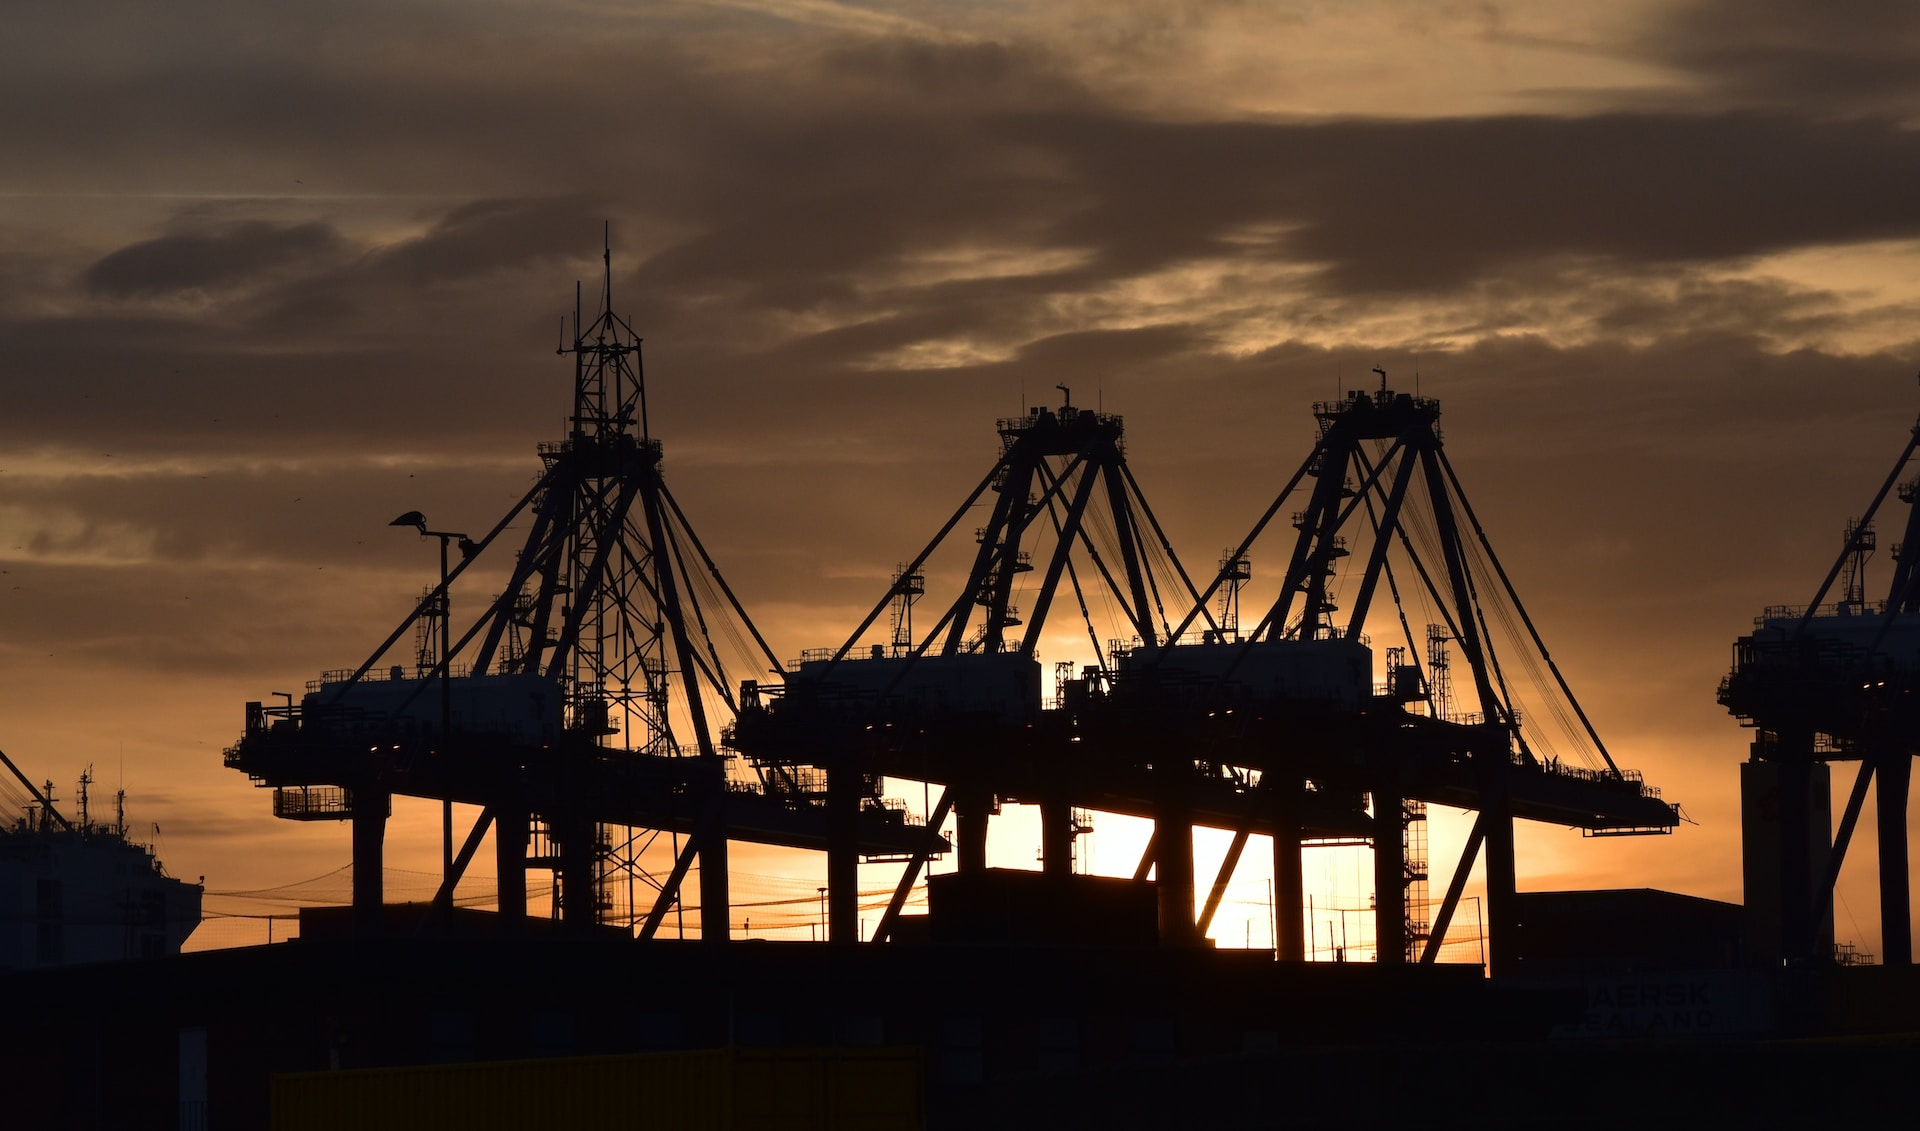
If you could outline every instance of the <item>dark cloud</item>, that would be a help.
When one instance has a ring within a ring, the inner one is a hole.
[[[269,458],[313,457],[344,450],[411,451],[428,435],[441,445],[477,440],[476,451],[533,442],[526,419],[559,419],[569,367],[552,357],[555,319],[572,305],[572,280],[598,274],[598,243],[607,212],[581,197],[475,201],[438,218],[416,236],[382,244],[350,239],[324,224],[233,223],[141,241],[103,257],[84,276],[83,293],[70,304],[30,303],[23,291],[0,303],[23,311],[0,322],[9,411],[0,423],[0,440],[22,446],[71,445],[82,454],[258,453]],[[100,307],[92,298],[162,298],[189,292],[203,300],[190,306]],[[24,282],[46,277],[45,267],[18,272]]]
[[[1092,111],[1039,114],[955,114],[926,106],[915,120],[896,101],[882,114],[858,110],[795,124],[797,136],[775,147],[743,147],[706,174],[728,177],[674,218],[695,233],[651,257],[639,280],[670,295],[731,294],[781,310],[843,300],[915,249],[986,242],[1090,253],[1085,266],[1051,280],[1066,291],[1212,257],[1304,262],[1325,268],[1321,285],[1343,291],[1435,294],[1549,260],[1600,260],[1619,268],[1731,261],[1794,248],[1916,236],[1920,226],[1901,189],[1920,175],[1920,138],[1890,121],[1814,124],[1779,114],[1628,114],[1409,121],[1361,120],[1278,123],[1155,122]],[[804,173],[788,166],[796,149],[809,155]],[[1262,229],[1286,234],[1248,239]]]
[[[237,150],[278,171],[319,163],[318,180],[404,191],[465,185],[464,195],[547,202],[455,206],[432,234],[375,261],[419,281],[530,262],[579,241],[571,222],[622,209],[653,251],[640,278],[671,302],[725,296],[783,312],[850,299],[913,252],[971,242],[1093,252],[1085,270],[1058,280],[1065,289],[1152,271],[1200,256],[1273,255],[1325,265],[1327,285],[1350,291],[1437,291],[1547,257],[1599,257],[1627,264],[1701,262],[1816,244],[1913,235],[1917,226],[1899,188],[1920,172],[1920,150],[1908,132],[1879,120],[1816,126],[1787,114],[1652,114],[1450,120],[1156,121],[1100,100],[1046,52],[1016,45],[878,40],[789,53],[776,68],[644,40],[595,47],[606,68],[561,60],[538,40],[509,65],[493,41],[454,27],[441,65],[423,72],[398,67],[393,52],[375,53],[349,69],[332,53],[292,52],[279,68],[259,59],[195,71],[189,83],[113,90],[111,101],[143,108],[138,131],[110,120],[65,123],[59,137],[95,136],[91,152],[137,158],[154,137],[172,137],[182,153],[207,151],[214,170]],[[206,249],[159,242],[120,250],[99,265],[100,286],[192,286]],[[1243,235],[1262,225],[1288,229],[1289,237],[1251,250]],[[518,193],[473,193],[473,186],[511,183]],[[39,136],[40,126],[21,122],[6,133]],[[107,92],[76,90],[80,105]]]
[[[1593,314],[1593,327],[1604,336],[1621,335],[1639,340],[1746,334],[1762,330],[1781,341],[1800,342],[1840,334],[1859,319],[1860,312],[1846,310],[1835,295],[1790,285],[1777,279],[1705,279],[1681,272],[1668,279],[1596,279],[1587,305]]]
[[[1705,85],[1710,96],[1737,104],[1771,106],[1814,117],[1898,115],[1910,121],[1920,110],[1920,70],[1913,61],[1920,56],[1920,8],[1900,0],[1695,0],[1663,14],[1643,42],[1646,50],[1677,65]]]
[[[390,378],[396,369],[412,369],[407,382],[459,386],[470,405],[473,385],[504,381],[515,360],[539,358],[538,347],[553,342],[551,317],[571,307],[571,284],[585,276],[598,279],[600,239],[618,210],[585,194],[559,197],[486,198],[428,215],[425,230],[382,242],[362,242],[359,254],[328,269],[259,291],[230,313],[244,322],[247,336],[334,357],[345,342],[393,356],[342,374],[344,380]],[[427,370],[409,364],[409,357],[438,354],[439,364]]]
[[[17,465],[0,478],[0,504],[16,507],[10,535],[34,557],[140,561],[171,567],[300,568],[376,568],[406,561],[412,539],[386,529],[387,520],[409,509],[425,509],[480,535],[531,487],[540,467],[530,452],[519,462],[505,452],[488,464],[440,462],[422,451],[402,454],[392,463],[335,458],[249,463],[227,451],[216,459],[148,464],[106,452],[50,475]]]
[[[496,272],[579,257],[583,251],[582,238],[592,232],[596,219],[607,221],[610,206],[583,195],[560,198],[480,200],[456,207],[437,220],[425,234],[384,249],[375,254],[372,269],[411,284],[434,284],[486,276]],[[355,285],[367,281],[351,275],[335,284]]]
[[[1136,273],[1190,257],[1233,253],[1227,236],[1262,222],[1298,226],[1281,243],[1280,254],[1327,266],[1325,284],[1341,289],[1435,292],[1543,259],[1578,255],[1632,265],[1732,260],[1793,247],[1920,235],[1920,223],[1900,187],[1920,175],[1920,137],[1886,123],[1816,126],[1779,117],[1618,115],[1586,118],[1507,118],[1410,122],[1338,122],[1292,125],[1191,125],[1048,119],[1024,128],[1081,171],[1087,206],[1054,234],[1062,244],[1090,243],[1105,249],[1103,272]]]
[[[849,105],[871,96],[880,99],[867,109],[879,117],[901,109],[916,114],[935,107],[972,115],[1097,106],[1097,96],[1069,74],[1050,52],[1034,46],[996,41],[937,43],[919,40],[891,39],[832,45],[823,52],[816,69]]]
[[[1104,374],[1122,375],[1166,357],[1183,357],[1191,363],[1204,346],[1190,328],[1177,326],[1155,326],[1129,330],[1084,331],[1055,335],[1029,343],[1020,350],[1018,363],[1036,376],[1098,377]]]
[[[96,262],[85,272],[84,283],[89,291],[112,298],[220,288],[244,282],[278,268],[339,250],[340,235],[327,224],[313,223],[285,226],[262,222],[236,224],[223,230],[174,234],[138,243],[116,250]]]
[[[390,347],[254,336],[243,329],[183,319],[86,317],[33,319],[0,326],[0,355],[6,356],[9,411],[0,423],[0,441],[15,449],[66,448],[85,461],[110,452],[123,459],[139,455],[257,454],[287,458],[353,451],[385,453],[420,449],[425,435],[457,447],[469,436],[491,445],[522,427],[515,418],[541,404],[539,383],[517,378],[553,371],[557,388],[564,379],[551,365],[551,322],[521,334],[515,354],[495,357],[486,350],[494,335],[472,331],[469,351],[437,367],[433,358]],[[451,337],[471,325],[436,327],[436,336]]]

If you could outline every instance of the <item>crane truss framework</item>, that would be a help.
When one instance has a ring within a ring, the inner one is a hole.
[[[1291,843],[1362,838],[1407,846],[1382,858],[1379,888],[1400,893],[1386,913],[1398,915],[1407,889],[1425,882],[1423,838],[1406,836],[1427,801],[1496,813],[1468,848],[1486,843],[1497,873],[1511,874],[1511,817],[1550,821],[1605,835],[1671,831],[1678,813],[1634,773],[1616,768],[1546,652],[1464,498],[1439,442],[1437,403],[1384,390],[1315,407],[1321,434],[1313,452],[1204,594],[1196,591],[1165,547],[1182,587],[1162,586],[1141,562],[1159,528],[1125,465],[1118,420],[1065,407],[1002,423],[1003,453],[987,477],[842,646],[806,655],[781,690],[744,705],[736,744],[761,767],[796,761],[943,784],[958,813],[961,868],[982,866],[984,832],[969,832],[999,800],[1032,800],[1043,808],[1043,860],[1070,859],[1070,809],[1081,806],[1237,831],[1219,888],[1250,831]],[[1085,576],[1097,576],[1136,632],[1134,642],[1105,644],[1088,625],[1100,663],[1060,683],[1057,703],[1043,703],[1034,646],[1064,577],[1086,613]],[[898,636],[863,653],[859,641],[889,607],[900,625],[905,583],[924,593],[926,560],[989,489],[998,492],[964,581],[936,625],[909,649]],[[1486,605],[1502,597],[1502,626],[1536,652],[1573,734],[1598,754],[1593,766],[1568,765],[1528,740],[1514,692],[1498,663]],[[1432,699],[1403,606],[1403,588],[1424,593],[1468,666],[1479,711],[1450,718],[1408,707]],[[1252,544],[1305,480],[1313,480],[1276,601],[1249,633],[1210,614],[1213,606],[1236,611]],[[1395,650],[1387,689],[1374,688],[1366,614],[1385,581],[1409,647]],[[1180,935],[1192,921],[1192,885],[1180,883],[1180,837],[1157,837],[1138,874],[1155,868],[1187,915],[1172,928],[1163,902],[1163,934]],[[1115,535],[1104,558],[1086,539],[1095,513]],[[1428,928],[1402,915],[1402,953],[1411,953]],[[1014,604],[1015,577],[1036,578],[1025,618]],[[1424,953],[1433,955],[1458,892],[1451,890]],[[1165,618],[1168,593],[1184,596],[1188,614],[1175,625]],[[1340,578],[1345,577],[1350,613],[1337,619]],[[1078,566],[1074,545],[1085,545],[1093,565]]]
[[[832,811],[835,779],[855,783],[894,778],[942,783],[948,790],[937,813],[955,812],[962,868],[984,867],[986,818],[1002,800],[1033,800],[1044,810],[1048,869],[1070,869],[1076,827],[1071,796],[1119,812],[1155,813],[1161,787],[1142,764],[1104,769],[1090,761],[1058,757],[1061,735],[1032,728],[1063,716],[1043,709],[1040,636],[1055,605],[1072,598],[1098,662],[1084,679],[1059,683],[1061,693],[1082,696],[1120,650],[1169,635],[1168,610],[1199,599],[1126,464],[1121,418],[1067,404],[1000,421],[1001,452],[994,466],[840,647],[805,653],[780,689],[753,689],[735,728],[735,743],[762,772],[778,777],[797,765],[826,765]],[[965,545],[953,535],[963,519],[984,504],[988,516],[963,555],[968,564],[931,627],[914,635],[914,605],[929,592],[929,564],[943,548]],[[1222,813],[1244,809],[1245,780],[1196,778],[1179,784]],[[836,896],[829,908],[830,936],[844,938],[857,928],[853,900]],[[852,891],[850,851],[829,849],[829,891]],[[861,639],[889,611],[889,639],[863,650]],[[893,905],[898,908],[924,862],[909,860]],[[1103,638],[1094,608],[1115,610],[1119,629]],[[1354,813],[1342,812],[1326,820],[1350,832]],[[895,916],[889,915],[876,936],[886,937]]]
[[[1168,649],[1148,662],[1165,690],[1183,675],[1216,699],[1200,727],[1221,733],[1237,763],[1369,791],[1376,819],[1376,900],[1384,956],[1397,940],[1403,953],[1432,960],[1479,849],[1486,848],[1490,906],[1496,924],[1511,916],[1513,818],[1575,826],[1592,835],[1664,834],[1678,825],[1678,812],[1633,772],[1618,769],[1551,657],[1468,501],[1441,443],[1438,402],[1389,390],[1382,373],[1381,389],[1314,406],[1319,441],[1228,562],[1244,561],[1268,525],[1306,484],[1306,506],[1290,515],[1295,534],[1273,604],[1242,640]],[[1420,808],[1429,801],[1481,812],[1448,894],[1430,927],[1406,913],[1426,879]],[[1372,685],[1370,637],[1383,584],[1392,604],[1391,621],[1404,643],[1388,649],[1386,686]],[[1332,741],[1300,743],[1293,720],[1312,700],[1337,717]],[[1459,646],[1478,710],[1455,713],[1446,642]],[[1408,659],[1421,651],[1407,608],[1417,601],[1441,624],[1427,628],[1428,673]],[[1553,720],[1585,766],[1562,758],[1539,720]],[[1521,683],[1506,671],[1516,663],[1531,681],[1533,712],[1522,712]],[[1234,701],[1238,715],[1219,709],[1221,701]],[[1213,588],[1231,583],[1224,570]]]
[[[445,880],[438,902],[445,907],[488,828],[494,829],[502,911],[524,913],[525,870],[550,867],[558,873],[556,914],[583,927],[618,917],[645,935],[656,931],[697,859],[701,907],[727,907],[728,840],[820,849],[826,842],[824,791],[795,784],[820,777],[792,771],[776,782],[740,764],[719,739],[736,710],[738,675],[780,667],[694,531],[661,475],[661,446],[648,435],[639,339],[608,300],[592,323],[574,317],[575,404],[568,441],[540,446],[542,474],[520,501],[477,543],[463,539],[463,558],[360,667],[317,680],[299,705],[249,706],[246,732],[225,760],[276,791],[276,806],[298,820],[324,816],[355,822],[356,906],[377,914],[382,830],[393,794],[474,804],[482,810]],[[410,630],[447,613],[454,585],[510,527],[525,521],[528,531],[499,591],[445,652],[416,667],[385,666],[388,653]],[[872,797],[861,800],[850,827],[854,844],[870,855],[895,858],[945,851],[939,836]],[[652,830],[674,833],[673,867],[658,877],[640,863]],[[726,938],[727,915],[703,916],[703,937]],[[442,734],[442,710],[454,725]]]

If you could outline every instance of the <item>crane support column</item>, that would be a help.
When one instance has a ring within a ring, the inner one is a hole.
[[[1904,749],[1895,748],[1881,757],[1877,771],[1876,802],[1882,932],[1881,960],[1884,965],[1910,965],[1912,961],[1909,848],[1907,835],[1908,821],[1907,817],[1912,758]]]
[[[1377,962],[1383,966],[1404,964],[1407,932],[1405,860],[1405,830],[1402,819],[1403,802],[1402,791],[1397,785],[1387,785],[1373,791],[1374,826],[1373,851],[1375,894],[1374,907]]]
[[[1826,883],[1825,867],[1816,870],[1812,861],[1828,861],[1831,851],[1829,765],[1814,758],[1810,735],[1785,735],[1763,730],[1752,746],[1752,757],[1741,766],[1744,901],[1749,959],[1765,968],[1829,957],[1833,939],[1831,900],[1819,898],[1818,886]],[[1816,918],[1819,906],[1828,909]]]
[[[1781,933],[1781,956],[1787,965],[1804,965],[1814,959],[1813,890],[1816,879],[1812,853],[1796,849],[1810,843],[1812,835],[1808,810],[1813,766],[1810,737],[1800,737],[1782,742],[1784,757],[1777,762],[1781,841],[1789,848],[1781,854],[1779,918]]]
[[[828,856],[827,865],[828,940],[836,944],[851,944],[857,941],[858,923],[858,817],[862,791],[862,777],[852,754],[838,752],[829,768],[827,787]]]
[[[1301,837],[1301,816],[1304,782],[1296,776],[1286,775],[1271,792],[1273,808],[1273,863],[1277,958],[1281,961],[1302,961],[1306,958],[1305,941],[1303,855]]]
[[[976,872],[985,870],[987,866],[986,849],[989,820],[993,804],[993,794],[975,787],[971,787],[960,793],[955,806],[957,865],[960,872]]]
[[[1191,764],[1185,757],[1169,756],[1162,745],[1152,758],[1158,785],[1157,813],[1155,822],[1156,878],[1159,897],[1160,938],[1164,944],[1178,946],[1198,944],[1194,899],[1194,862],[1191,805],[1189,799]]]
[[[597,904],[595,824],[574,814],[554,819],[550,822],[560,861],[560,877],[561,917],[567,929],[580,932],[590,931],[598,920]]]
[[[706,942],[725,942],[731,938],[730,915],[730,870],[728,828],[726,817],[726,787],[723,779],[706,821],[699,852],[699,889],[701,905],[701,939]]]
[[[368,787],[355,789],[351,830],[353,873],[352,886],[353,923],[355,932],[364,935],[376,934],[380,930],[383,911],[384,837],[391,795],[383,789]]]
[[[1041,801],[1042,843],[1042,866],[1045,873],[1057,875],[1071,874],[1073,865],[1074,826],[1071,803],[1063,793],[1053,792]]]
[[[518,931],[526,915],[526,853],[529,836],[529,818],[525,812],[502,810],[496,817],[494,828],[498,905],[502,928],[508,932]]]
[[[1515,973],[1513,927],[1518,923],[1516,850],[1511,792],[1511,766],[1507,735],[1496,726],[1488,740],[1474,756],[1483,764],[1483,814],[1486,826],[1484,849],[1490,972],[1496,975]]]

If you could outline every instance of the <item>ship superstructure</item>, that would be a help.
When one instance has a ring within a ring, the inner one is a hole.
[[[82,775],[77,796],[78,818],[70,820],[56,807],[51,782],[36,787],[2,751],[0,759],[12,781],[0,780],[0,794],[10,811],[0,830],[0,969],[24,969],[176,955],[200,921],[202,887],[168,876],[152,848],[128,837],[124,814],[124,791],[117,792],[113,823],[94,822],[89,809],[90,773]]]

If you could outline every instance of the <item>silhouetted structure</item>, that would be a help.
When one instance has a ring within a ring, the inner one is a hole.
[[[4,751],[0,751],[0,970],[26,970],[176,955],[200,921],[202,887],[169,876],[152,848],[131,838],[126,827],[123,791],[116,794],[114,822],[95,821],[90,810],[91,771],[80,775],[76,818],[70,819],[56,806],[51,782],[36,787]]]
[[[1617,769],[1550,659],[1463,495],[1440,446],[1437,402],[1388,391],[1316,406],[1320,441],[1203,594],[1192,587],[1125,463],[1120,418],[1063,404],[999,423],[1003,451],[991,470],[842,646],[806,654],[781,689],[747,687],[733,741],[757,766],[826,765],[831,782],[863,783],[881,775],[941,784],[929,824],[957,813],[960,871],[982,871],[987,819],[1001,801],[1031,801],[1041,808],[1043,870],[1069,872],[1075,807],[1152,817],[1157,830],[1134,875],[1157,880],[1162,942],[1189,946],[1203,938],[1251,833],[1273,837],[1280,957],[1305,958],[1300,852],[1306,844],[1373,842],[1379,961],[1432,960],[1483,843],[1497,968],[1501,927],[1512,921],[1514,818],[1556,822],[1600,835],[1670,832],[1678,813],[1632,772]],[[1531,742],[1487,625],[1491,610],[1510,628],[1575,745],[1594,752],[1591,766],[1568,765]],[[1407,890],[1426,881],[1418,825],[1428,800],[1481,811],[1432,930],[1417,918]],[[1312,483],[1274,605],[1244,634],[1237,614],[1254,541],[1308,479]],[[989,491],[996,495],[966,576],[934,626],[915,640],[913,608],[927,590],[922,566]],[[1072,594],[1100,662],[1058,672],[1056,702],[1044,703],[1036,648],[1049,611]],[[1232,847],[1197,916],[1190,829],[1198,823],[1235,832]],[[1388,649],[1387,686],[1376,688],[1367,614],[1384,580],[1407,646]],[[1403,584],[1420,589],[1444,623],[1427,636],[1432,681],[1419,668],[1419,644],[1399,599]],[[835,938],[852,929],[852,851],[829,847]],[[1471,713],[1452,714],[1446,642],[1457,643],[1471,679]],[[1101,642],[1087,609],[1103,601],[1120,609],[1135,639]],[[910,860],[875,937],[888,938],[921,866]],[[1334,582],[1347,558],[1359,563],[1346,622],[1337,624]],[[891,641],[862,649],[861,638],[891,607]],[[1013,601],[1028,574],[1025,612]]]
[[[1745,895],[1753,954],[1761,963],[1799,965],[1835,962],[1832,894],[1870,784],[1876,786],[1882,962],[1902,966],[1912,962],[1907,817],[1912,758],[1920,744],[1920,593],[1915,572],[1920,563],[1920,480],[1900,481],[1920,445],[1918,426],[1862,517],[1848,523],[1841,552],[1808,605],[1769,607],[1734,647],[1734,667],[1719,689],[1719,703],[1757,732],[1742,772]],[[1900,501],[1909,505],[1885,597],[1869,600],[1865,567],[1878,545],[1873,522],[1895,485]],[[1837,832],[1831,828],[1830,763],[1860,763]]]
[[[1150,717],[1127,724],[1115,713],[1087,714],[1112,681],[1127,644],[1100,640],[1089,618],[1086,629],[1100,663],[1075,676],[1069,663],[1056,673],[1057,706],[1043,710],[1042,669],[1035,655],[1051,607],[1071,594],[1084,618],[1094,593],[1113,603],[1146,646],[1167,638],[1165,603],[1198,600],[1123,459],[1121,418],[1067,404],[1000,421],[1001,456],[931,541],[898,573],[890,590],[840,647],[807,652],[780,688],[747,687],[733,743],[772,775],[802,764],[827,766],[830,802],[843,814],[864,783],[882,776],[937,783],[943,787],[927,823],[938,828],[950,812],[956,817],[958,866],[965,873],[985,869],[988,818],[1005,801],[1032,801],[1042,810],[1043,870],[1061,876],[1071,871],[1076,806],[1156,819],[1169,807],[1191,810],[1200,821],[1226,826],[1241,819],[1250,782],[1236,768],[1161,757]],[[974,532],[970,568],[936,621],[915,638],[913,611],[927,590],[922,569],[977,504],[992,495],[987,524]],[[854,932],[853,846],[843,838],[829,850],[830,936],[846,941]],[[1163,933],[1185,942],[1192,939],[1191,889],[1178,886],[1191,869],[1162,869]],[[1312,806],[1308,817],[1323,836],[1360,837],[1368,826],[1357,797]],[[909,860],[874,938],[888,939],[926,858]],[[891,641],[861,649],[861,636],[891,609]],[[1024,611],[1015,602],[1016,582],[1032,575]],[[1126,731],[1089,731],[1100,722]],[[1165,910],[1185,898],[1186,910]]]
[[[1672,975],[1676,971],[1736,971],[1745,966],[1742,906],[1673,892],[1645,888],[1519,893],[1514,904],[1519,911],[1509,947],[1517,972],[1530,976]]]
[[[734,671],[780,668],[663,481],[661,444],[649,432],[638,335],[612,310],[610,254],[601,313],[584,325],[577,299],[571,341],[559,350],[576,362],[569,439],[539,447],[543,473],[530,491],[479,540],[429,529],[418,511],[394,520],[441,539],[443,580],[357,669],[325,674],[296,705],[248,704],[245,734],[226,754],[226,764],[273,788],[275,814],[294,820],[334,819],[352,822],[356,918],[369,931],[379,928],[384,831],[392,795],[404,795],[481,805],[480,816],[450,861],[436,904],[444,910],[489,827],[493,829],[502,918],[510,925],[525,915],[527,869],[554,870],[559,917],[584,929],[610,917],[614,881],[623,876],[651,902],[646,913],[629,897],[626,917],[643,938],[656,933],[698,859],[702,937],[724,941],[729,932],[728,840],[824,849],[831,839],[817,774],[796,766],[777,776],[757,776],[717,742],[721,721],[736,709]],[[842,805],[833,831],[851,850],[886,856],[942,851],[946,842],[868,791]],[[515,523],[528,530],[501,589],[457,638],[450,630],[452,585]],[[640,876],[639,853],[662,832],[685,837],[666,876]],[[419,651],[411,668],[386,658],[411,630]],[[462,560],[447,568],[446,545],[456,538]]]
[[[1372,798],[1378,960],[1398,961],[1402,952],[1433,962],[1478,853],[1484,850],[1493,967],[1504,968],[1503,941],[1515,919],[1513,820],[1528,819],[1579,828],[1592,835],[1666,833],[1678,825],[1677,811],[1633,771],[1617,767],[1549,654],[1474,513],[1441,444],[1438,401],[1391,391],[1383,371],[1379,389],[1315,405],[1319,442],[1228,560],[1244,561],[1267,525],[1305,488],[1306,508],[1291,514],[1295,535],[1277,597],[1262,619],[1240,639],[1170,649],[1147,663],[1159,678],[1213,676],[1212,695],[1227,693],[1255,711],[1188,710],[1208,744],[1273,777],[1269,798],[1285,798],[1303,789],[1367,792]],[[1409,864],[1407,850],[1428,801],[1476,810],[1479,815],[1431,925],[1421,922],[1407,892],[1426,877]],[[1386,648],[1386,686],[1373,687],[1369,617],[1384,585],[1393,609],[1389,623],[1402,643]],[[1299,851],[1290,837],[1276,841],[1275,874],[1298,893]],[[1422,640],[1406,610],[1417,599],[1442,621],[1426,631],[1428,670],[1419,667]],[[1456,691],[1446,643],[1458,645],[1471,692]],[[1298,924],[1284,924],[1281,943],[1298,957]],[[1536,717],[1522,718],[1522,681],[1530,681]],[[1236,582],[1225,570],[1210,592]]]
[[[1597,1079],[1628,1079],[1643,1107],[1705,1120],[1833,1117],[1836,1098],[1804,1087],[1805,1072],[1860,1072],[1850,1117],[1891,1103],[1920,986],[1909,970],[1729,970],[1743,947],[1732,906],[1663,892],[1516,893],[1513,821],[1543,820],[1602,836],[1672,831],[1679,812],[1611,758],[1551,661],[1441,449],[1437,402],[1381,387],[1317,406],[1314,448],[1204,590],[1191,583],[1127,466],[1120,418],[1063,402],[1002,421],[995,465],[844,642],[781,669],[667,491],[648,429],[636,338],[606,300],[594,322],[574,321],[575,406],[569,439],[541,449],[541,482],[482,539],[431,529],[416,511],[395,521],[441,541],[442,580],[369,659],[271,707],[255,703],[228,762],[272,788],[278,816],[353,822],[357,889],[349,916],[306,915],[295,943],[88,971],[0,975],[0,994],[37,1024],[0,1031],[0,1069],[28,1122],[50,1123],[87,1098],[75,1125],[258,1125],[273,1075],[351,1070],[433,1115],[436,1080],[515,1077],[515,1103],[557,1115],[595,1078],[594,1104],[646,1103],[594,1058],[708,1050],[675,1063],[910,1058],[926,1089],[894,1112],[936,1127],[1333,1123],[1382,1086],[1436,1093],[1502,1064],[1502,1085],[1465,1099],[1481,1123],[1533,1122]],[[828,946],[727,938],[727,844],[739,839],[825,850]],[[1374,846],[1378,962],[1304,963],[1302,852],[1319,843]],[[391,796],[463,801],[482,807],[431,909],[383,907],[377,878]],[[1800,667],[1795,648],[1756,647],[1738,694],[1781,695],[1787,720],[1819,719],[1835,745],[1886,684],[1846,685],[1881,668],[1883,626],[1839,667]],[[1273,838],[1278,954],[1202,945],[1251,835]],[[1148,817],[1157,831],[1130,878],[1077,875],[1073,851],[1090,809]],[[1424,923],[1423,804],[1436,801],[1479,813],[1434,922]],[[1494,975],[1436,957],[1475,860],[1486,853]],[[608,924],[609,878],[635,875],[647,830],[686,836],[646,913]],[[1040,871],[987,868],[987,824],[1006,801],[1037,804],[1043,819]],[[469,628],[453,631],[452,590],[514,521],[527,537]],[[504,915],[456,912],[454,889],[489,828],[495,830]],[[870,946],[858,946],[857,863],[879,855],[906,865]],[[1069,600],[1085,626],[1093,663],[1056,665],[1049,696],[1038,646]],[[1254,548],[1280,513],[1294,528],[1270,602],[1253,606]],[[651,939],[698,862],[702,939]],[[901,915],[952,814],[960,868],[928,881],[928,915]],[[1227,859],[1202,897],[1190,847],[1195,825],[1234,833]],[[558,872],[560,923],[524,925],[526,869]],[[881,797],[888,778],[938,785],[923,828]],[[1781,871],[1815,866],[1788,858],[1810,821],[1772,839]],[[950,589],[928,563],[949,544],[967,561]],[[1091,608],[1117,609],[1123,639],[1101,639]],[[416,1070],[505,1059],[515,1072]],[[1880,624],[1909,608],[1903,571]],[[988,516],[969,541],[955,530],[983,502]],[[1802,939],[1812,894],[1780,937]],[[1845,616],[1866,610],[1853,569]],[[414,664],[386,659],[411,630]],[[1617,1122],[1617,1104],[1573,1113]],[[297,1005],[261,986],[297,987]]]

